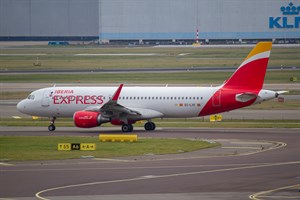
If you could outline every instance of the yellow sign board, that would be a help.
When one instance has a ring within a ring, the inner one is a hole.
[[[210,118],[210,122],[218,122],[222,121],[222,115],[211,115]]]
[[[58,143],[58,150],[63,151],[70,151],[71,149],[71,144],[69,143]]]
[[[96,150],[96,144],[94,143],[81,143],[80,146],[80,150],[88,151],[91,150]]]
[[[58,143],[58,149],[59,151],[63,151],[80,150],[87,151],[96,150],[96,144],[94,143]]]

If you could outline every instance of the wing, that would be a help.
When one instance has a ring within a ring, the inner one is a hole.
[[[141,108],[129,108],[122,105],[118,103],[118,100],[122,90],[123,86],[123,84],[121,84],[116,91],[111,99],[101,107],[98,111],[100,111],[103,116],[109,118],[114,118],[126,122],[129,120],[127,119],[133,120],[137,120],[154,118],[163,117],[163,114],[157,111],[149,109]]]

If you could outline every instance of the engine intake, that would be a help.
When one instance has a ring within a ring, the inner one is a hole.
[[[109,122],[110,120],[111,119],[101,116],[101,113],[97,112],[89,111],[78,111],[74,113],[73,117],[74,123],[77,127],[84,128],[91,128],[99,126],[103,123]]]

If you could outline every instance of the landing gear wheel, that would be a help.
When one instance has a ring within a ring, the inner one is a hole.
[[[56,129],[55,125],[52,124],[48,126],[48,130],[50,131],[54,131]]]
[[[132,132],[133,130],[133,126],[130,124],[123,124],[122,127],[122,132]]]
[[[48,127],[49,132],[50,131],[54,131],[56,128],[54,124],[56,119],[56,117],[51,117],[50,120],[50,125]]]
[[[155,130],[156,126],[155,123],[151,122],[147,122],[144,126],[145,130],[147,131],[151,131]]]
[[[128,132],[132,132],[133,130],[133,125],[131,124],[129,124],[130,128],[130,131]]]

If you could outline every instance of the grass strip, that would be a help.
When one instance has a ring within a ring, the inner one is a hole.
[[[12,70],[53,69],[81,69],[83,68],[90,69],[143,68],[167,68],[188,67],[231,66],[238,66],[248,54],[253,47],[240,48],[150,48],[76,48],[68,48],[58,47],[38,49],[30,48],[12,49],[1,49],[0,71]],[[300,60],[300,48],[273,48],[270,58],[269,66],[299,66]],[[120,56],[113,56],[109,55],[105,56],[87,56],[87,54],[120,54]],[[136,54],[155,54],[152,56],[136,56]],[[41,66],[34,66],[38,56]],[[83,56],[75,55],[77,54],[83,54]]]
[[[82,157],[80,156],[93,156],[97,158],[107,158],[153,154],[157,155],[162,154],[173,154],[198,150],[218,146],[218,143],[211,143],[204,141],[197,140],[179,139],[149,138],[141,138],[136,142],[131,143],[107,142],[100,142],[98,137],[76,137],[54,136],[0,136],[0,160],[17,161],[47,160],[73,159]],[[96,151],[58,151],[57,148],[58,143],[96,143]]]
[[[28,82],[59,83],[126,83],[130,83],[134,84],[137,83],[141,83],[148,84],[146,83],[165,84],[221,84],[232,75],[232,72],[200,72],[190,71],[188,72],[179,72],[157,73],[108,73],[100,74],[102,73],[88,74],[83,75],[81,74],[17,74],[12,74],[0,75],[1,82],[15,82],[17,83]],[[295,76],[299,79],[300,70],[281,70],[279,71],[267,71],[265,81],[265,83],[291,83],[290,78]]]

